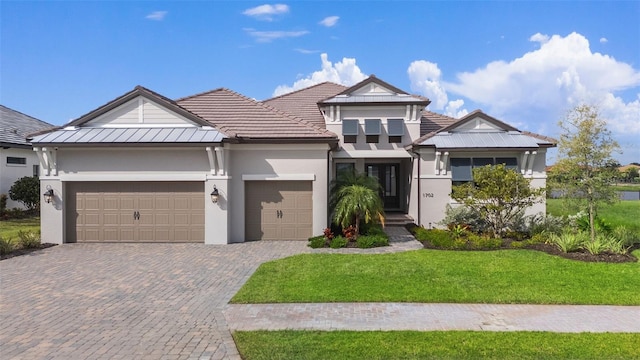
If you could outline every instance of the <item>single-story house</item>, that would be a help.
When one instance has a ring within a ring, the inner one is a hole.
[[[11,200],[8,194],[10,189],[15,181],[26,176],[39,176],[39,161],[37,155],[32,149],[32,145],[27,141],[26,136],[31,133],[53,127],[52,125],[2,105],[0,105],[0,194],[7,194],[7,208],[24,208],[23,204],[19,202]]]
[[[116,241],[157,242],[200,242],[218,244],[270,239],[303,240],[321,232],[329,224],[328,191],[330,183],[341,171],[356,170],[377,178],[382,186],[385,211],[389,214],[398,214],[425,226],[432,226],[443,218],[453,184],[471,180],[471,168],[491,163],[504,163],[532,179],[534,186],[545,187],[545,149],[556,145],[552,139],[519,130],[480,111],[475,111],[458,120],[428,111],[429,99],[412,95],[373,76],[351,87],[326,82],[264,101],[257,101],[224,88],[173,100],[140,86],[60,128],[33,136],[31,140],[41,161],[41,186],[53,196],[51,202],[41,207],[43,241],[51,243]],[[544,212],[544,203],[533,207],[529,212]]]

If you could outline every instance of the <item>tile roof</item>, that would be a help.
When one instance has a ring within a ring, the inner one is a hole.
[[[323,128],[284,112],[266,104],[251,99],[228,89],[222,88],[182,98],[176,101],[178,105],[187,109],[210,123],[217,128],[231,136],[248,139],[297,139],[302,138],[337,139],[336,135]]]
[[[220,142],[227,136],[212,128],[198,128],[196,127],[184,128],[88,128],[71,128],[61,129],[41,135],[35,136],[32,140],[33,144],[45,143],[48,144],[150,144],[167,143],[180,144],[203,143],[213,143]]]
[[[325,124],[324,117],[320,111],[317,103],[321,100],[331,97],[345,90],[347,87],[339,84],[328,82],[325,82],[263,101],[263,103],[302,119],[306,119],[310,123],[318,127],[324,128]]]
[[[54,125],[50,124],[27,115],[4,106],[0,104],[0,144],[26,146],[32,145],[26,139],[28,134],[45,129],[54,128]]]
[[[432,133],[436,132],[458,121],[458,119],[437,113],[426,110],[424,110],[421,115],[420,134],[422,136]]]

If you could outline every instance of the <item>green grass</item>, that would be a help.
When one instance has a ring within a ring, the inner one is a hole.
[[[40,217],[33,217],[31,218],[12,220],[4,220],[0,221],[0,238],[8,239],[17,240],[19,231],[27,231],[40,232]]]
[[[619,184],[615,186],[616,190],[621,191],[640,191],[640,184]]]
[[[625,226],[629,229],[640,233],[640,201],[622,201],[609,205],[603,205],[599,211],[599,216],[609,223],[614,226]],[[577,212],[571,211],[565,206],[565,200],[561,199],[547,199],[546,201],[547,213],[556,216],[574,215]]]
[[[255,331],[253,332],[235,332],[233,335],[242,358],[248,360],[271,359],[446,359],[638,359],[640,355],[640,333],[577,333],[521,332],[485,332],[463,331],[432,332],[396,331],[391,332],[315,331]]]
[[[640,263],[588,263],[566,259],[531,250],[467,251],[420,250],[400,253],[375,255],[369,254],[348,255],[344,254],[304,254],[262,264],[231,301],[235,303],[290,303],[313,302],[409,302],[432,303],[518,303],[541,304],[597,304],[640,305]],[[640,249],[633,253],[640,256]]]

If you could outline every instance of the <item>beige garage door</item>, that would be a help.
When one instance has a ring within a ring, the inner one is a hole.
[[[67,183],[67,242],[74,242],[204,242],[204,184],[200,182],[84,182],[80,183]]]
[[[247,240],[305,240],[312,236],[312,182],[308,181],[247,181],[245,185],[246,213],[245,223],[246,227],[245,235]]]

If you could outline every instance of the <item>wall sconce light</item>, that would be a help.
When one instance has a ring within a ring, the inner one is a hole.
[[[47,185],[46,189],[48,190],[43,194],[46,203],[51,203],[54,197],[54,192],[50,185]]]
[[[219,192],[215,185],[214,184],[213,190],[210,195],[211,195],[211,199],[213,203],[217,203],[219,199]]]

